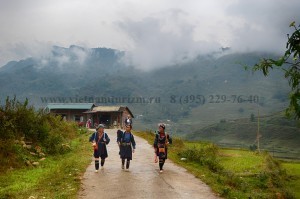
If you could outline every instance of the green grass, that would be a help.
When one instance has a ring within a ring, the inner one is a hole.
[[[175,138],[170,146],[168,157],[177,164],[186,168],[186,169],[211,187],[213,191],[225,198],[275,198],[279,197],[286,198],[298,198],[300,181],[299,174],[300,171],[299,164],[290,162],[286,164],[285,162],[282,167],[278,160],[274,159],[267,153],[258,153],[247,150],[231,149],[222,149],[218,148],[216,157],[213,157],[213,153],[210,153],[210,149],[213,149],[212,144],[208,142],[187,142],[177,138]],[[136,135],[145,138],[151,144],[154,138],[153,134],[148,132],[137,132]],[[191,151],[195,151],[191,156],[197,156],[196,160],[192,160],[193,158],[182,161],[183,155],[188,155]],[[212,158],[208,157],[212,155]]]
[[[71,144],[71,152],[63,155],[48,157],[36,167],[26,168],[8,171],[4,174],[0,174],[0,199],[11,198],[28,198],[33,195],[36,198],[77,198],[77,193],[80,187],[80,179],[91,159],[90,150],[90,146],[87,140],[88,140],[89,133],[79,135],[79,137],[73,140]]]
[[[256,174],[263,169],[263,165],[262,163],[264,160],[263,156],[255,152],[250,151],[246,150],[225,149],[224,149],[220,150],[221,163],[225,168],[235,173],[237,173],[243,175],[252,174]]]
[[[283,164],[282,162],[283,169],[284,167],[287,171],[288,175],[290,175],[290,179],[287,184],[288,184],[288,186],[291,190],[295,196],[295,198],[300,198],[300,163],[294,162],[284,162]]]
[[[198,177],[210,186],[211,186],[213,190],[225,198],[247,198],[251,196],[253,198],[269,198],[270,196],[269,191],[265,190],[264,183],[261,183],[260,175],[263,170],[265,165],[264,161],[265,157],[263,155],[259,155],[253,152],[245,150],[223,149],[219,149],[217,155],[215,164],[218,165],[219,170],[215,171],[208,168],[207,165],[200,165],[196,162],[189,162],[185,163],[181,161],[178,161],[178,157],[175,155],[171,156],[173,161],[174,161],[182,166],[186,167],[191,171]],[[185,143],[185,147],[190,148],[196,149],[203,148],[207,147],[207,143],[194,143],[196,142],[190,143]],[[252,193],[254,189],[256,192]]]

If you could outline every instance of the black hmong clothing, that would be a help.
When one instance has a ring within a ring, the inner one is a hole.
[[[171,145],[172,143],[172,138],[166,133],[160,134],[162,133],[159,133],[155,135],[154,145],[153,143],[153,145],[156,150],[156,154],[159,158],[160,159],[167,159],[167,154],[168,148],[166,143],[169,142]]]
[[[117,142],[119,142],[120,143],[124,132],[120,130],[118,130],[117,133]]]
[[[96,142],[98,147],[98,149],[94,149],[94,156],[95,158],[99,158],[104,159],[108,157],[108,154],[106,145],[109,144],[110,140],[110,139],[106,133],[104,132],[102,137],[99,138],[99,134],[100,133],[97,132],[93,133],[89,140],[91,142]]]
[[[123,131],[119,130],[117,132],[117,142],[119,145],[119,156],[120,154],[120,148],[121,146],[120,145],[123,134]]]
[[[123,159],[132,160],[132,149],[135,149],[136,145],[134,138],[134,137],[131,132],[124,132],[120,141],[120,158]]]

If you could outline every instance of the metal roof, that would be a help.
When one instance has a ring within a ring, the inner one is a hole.
[[[94,107],[93,110],[93,111],[100,112],[116,112],[121,111],[122,108],[126,108],[125,107],[119,106],[96,106],[98,107]]]
[[[84,112],[85,113],[90,113],[105,112],[123,112],[126,108],[127,110],[133,119],[134,117],[132,113],[129,109],[128,107],[124,106],[94,106],[92,110]]]
[[[48,110],[57,109],[72,109],[87,110],[91,109],[94,106],[96,106],[92,103],[49,103],[46,107],[45,109],[50,109]]]
[[[131,112],[128,107],[124,106],[95,106],[95,104],[93,103],[50,103],[45,107],[44,111],[49,112],[52,110],[63,109],[81,110],[85,110],[86,111],[82,113],[88,113],[107,112],[123,112],[126,108],[132,118],[134,118],[133,114]]]

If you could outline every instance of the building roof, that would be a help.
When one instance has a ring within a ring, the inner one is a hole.
[[[96,106],[98,107],[94,107],[93,110],[93,111],[102,112],[115,112],[122,111],[121,108],[122,110],[122,106]]]
[[[70,109],[85,110],[89,110],[95,106],[93,103],[50,103],[44,108],[49,110],[58,109]]]
[[[90,113],[105,112],[123,112],[126,108],[127,110],[133,119],[134,117],[132,113],[129,109],[128,107],[124,106],[95,106],[91,111],[87,111],[83,113]]]
[[[126,109],[133,119],[134,117],[132,113],[127,106],[96,106],[95,104],[91,103],[49,103],[44,109],[45,112],[49,112],[52,110],[64,109],[75,110],[82,110],[86,111],[82,113],[88,113],[107,112],[122,112]]]

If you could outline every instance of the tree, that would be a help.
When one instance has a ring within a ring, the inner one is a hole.
[[[253,122],[254,122],[255,118],[255,116],[252,112],[250,116],[250,121]]]
[[[253,66],[253,71],[258,71],[258,70],[262,71],[265,76],[269,75],[269,70],[276,67],[284,71],[285,75],[289,82],[289,86],[291,87],[291,91],[289,95],[289,100],[290,102],[288,107],[286,110],[286,115],[289,117],[293,117],[298,120],[300,119],[300,85],[299,87],[300,79],[300,62],[299,58],[300,54],[300,24],[296,28],[295,21],[290,24],[290,27],[295,29],[291,36],[289,34],[287,35],[288,39],[286,46],[287,50],[286,50],[284,55],[277,60],[271,59],[263,59],[258,63]]]

